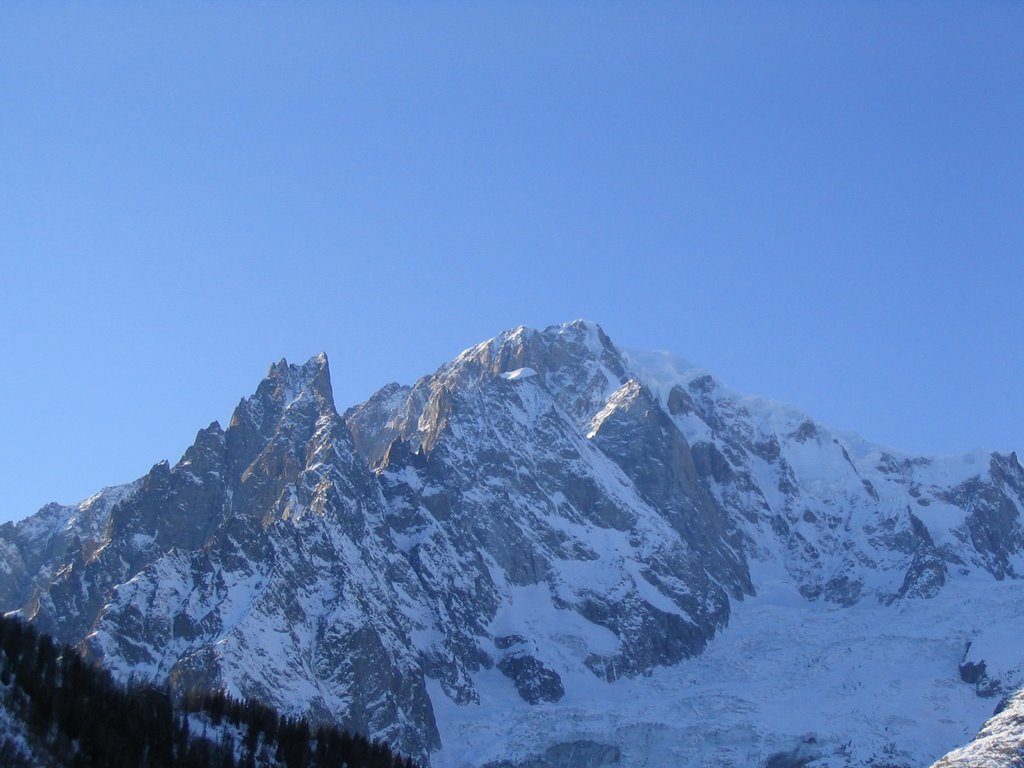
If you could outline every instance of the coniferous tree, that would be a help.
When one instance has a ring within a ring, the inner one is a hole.
[[[45,763],[86,768],[163,768],[173,766],[204,768],[261,768],[279,765],[290,768],[416,768],[412,760],[394,754],[385,742],[372,742],[360,735],[322,725],[313,732],[306,718],[280,716],[274,709],[254,700],[236,701],[221,691],[205,692],[191,691],[175,697],[168,688],[135,682],[121,687],[106,671],[85,662],[75,650],[60,645],[20,621],[0,616],[0,705],[5,705],[46,753]],[[18,768],[34,764],[6,734],[0,740],[0,765]],[[200,719],[210,738],[189,733],[189,716]],[[244,744],[236,745],[233,732],[244,735]]]

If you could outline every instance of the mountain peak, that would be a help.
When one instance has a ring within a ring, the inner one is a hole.
[[[874,762],[904,743],[900,764],[922,764],[945,749],[904,714],[922,701],[944,701],[943,719],[961,729],[975,721],[977,697],[1023,685],[1018,579],[1024,576],[1024,473],[1015,454],[929,458],[886,452],[837,432],[788,406],[734,392],[705,371],[668,354],[620,351],[597,323],[580,319],[539,329],[517,326],[470,348],[411,386],[390,385],[339,417],[334,409],[327,355],[274,363],[254,393],[241,401],[225,433],[215,422],[201,432],[176,467],[160,464],[138,483],[78,507],[51,507],[34,520],[0,530],[0,610],[17,610],[87,648],[120,676],[136,675],[187,688],[209,684],[368,732],[440,765],[608,764],[604,757],[580,759],[581,743],[621,751],[623,766],[705,762],[709,718],[744,741],[722,765],[806,763],[812,753],[842,768]],[[761,718],[764,694],[792,689],[809,704]],[[987,663],[989,678],[959,690],[956,665],[969,641],[971,664]],[[878,691],[881,675],[921,681]],[[875,715],[850,719],[858,694]],[[898,666],[871,665],[882,656],[900,659]]]
[[[595,321],[582,318],[578,318],[571,321],[559,325],[549,326],[546,330],[558,328],[562,329],[567,332],[571,331],[586,334],[595,338],[607,337],[601,326]]]
[[[269,417],[274,421],[285,410],[300,400],[312,399],[322,413],[334,409],[334,404],[328,359],[325,353],[321,352],[301,365],[291,364],[284,358],[270,366],[267,374],[252,397],[243,399],[231,419],[230,426],[234,427],[246,416],[261,424]]]
[[[266,377],[261,381],[254,394],[240,401],[231,418],[226,434],[226,439],[232,461],[245,468],[266,446],[276,432],[286,423],[300,423],[305,425],[301,432],[311,432],[320,418],[336,414],[327,355],[320,353],[301,365],[290,364],[284,358],[271,366]]]

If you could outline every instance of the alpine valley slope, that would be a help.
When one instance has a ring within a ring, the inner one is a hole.
[[[213,687],[369,733],[440,768],[582,766],[920,766],[969,741],[1002,697],[1024,685],[1024,472],[1015,454],[977,453],[939,458],[912,456],[830,430],[788,406],[734,393],[706,373],[665,354],[623,352],[593,323],[578,321],[540,331],[518,328],[471,348],[413,386],[389,385],[363,404],[338,413],[323,354],[298,367],[281,361],[237,408],[226,431],[215,423],[202,430],[177,464],[160,463],[137,482],[102,491],[77,506],[49,505],[22,522],[0,526],[0,610],[16,611],[64,642],[75,643],[121,677],[168,679],[174,688]]]

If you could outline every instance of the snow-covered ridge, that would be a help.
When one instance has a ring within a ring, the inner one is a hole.
[[[870,442],[855,432],[824,427],[805,411],[785,402],[742,393],[722,383],[708,370],[667,351],[642,351],[629,349],[622,351],[623,357],[633,375],[652,391],[663,405],[667,405],[671,391],[676,387],[688,388],[701,379],[701,387],[713,390],[715,398],[735,402],[747,411],[751,420],[765,434],[785,434],[795,431],[806,422],[810,422],[840,441],[853,459],[869,461],[873,457],[885,454],[900,459],[911,459],[923,464],[936,465],[936,475],[949,482],[951,473],[961,481],[985,471],[990,452],[980,448],[950,455],[919,455],[890,446]]]
[[[708,373],[667,353],[621,352],[595,323],[578,321],[543,329],[516,328],[470,348],[411,386],[391,385],[340,414],[335,408],[325,355],[298,366],[281,361],[237,408],[226,430],[210,424],[177,464],[162,463],[120,495],[109,493],[79,509],[48,507],[22,524],[0,528],[0,609],[17,609],[63,639],[81,643],[120,675],[168,677],[174,686],[213,685],[294,711],[364,729],[440,766],[545,765],[566,756],[624,766],[679,764],[762,765],[781,755],[810,766],[922,765],[970,737],[994,704],[983,695],[1008,693],[1023,683],[1018,580],[1024,572],[1024,472],[1014,456],[919,457],[877,446],[821,425],[795,408],[731,391]]]

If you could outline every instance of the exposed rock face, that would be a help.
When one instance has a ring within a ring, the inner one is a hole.
[[[972,742],[949,753],[935,763],[932,768],[1024,768],[1024,690],[1003,703],[991,719],[987,721]]]
[[[103,491],[76,507],[48,506],[20,524],[0,526],[0,610],[18,610],[64,642],[77,643],[119,674],[166,679],[179,688],[219,685],[238,697],[255,696],[288,711],[359,728],[425,760],[442,744],[438,711],[481,705],[483,691],[504,690],[537,708],[569,706],[571,678],[605,686],[699,655],[728,622],[734,605],[756,594],[755,569],[776,568],[808,599],[844,606],[932,598],[964,574],[1020,579],[1024,536],[1024,472],[1014,454],[931,459],[896,454],[838,434],[787,407],[733,394],[707,374],[662,355],[623,353],[594,324],[577,322],[540,331],[518,328],[473,348],[410,387],[391,385],[340,415],[334,404],[327,361],[322,354],[301,366],[276,363],[252,396],[240,402],[226,430],[215,423],[202,430],[177,464],[160,463],[136,483]],[[569,737],[528,765],[607,765],[620,761],[619,749]]]
[[[376,479],[355,452],[349,431],[334,409],[326,358],[321,356],[300,367],[276,363],[253,397],[240,402],[226,433],[216,423],[202,431],[177,465],[158,464],[138,483],[102,494],[81,507],[64,509],[46,544],[51,554],[34,582],[23,584],[19,600],[4,607],[24,606],[25,615],[62,640],[75,643],[122,674],[167,679],[176,687],[223,687],[239,697],[255,696],[287,711],[307,713],[316,720],[337,720],[362,731],[376,733],[422,756],[439,743],[418,654],[409,636],[396,588],[419,598],[419,580],[385,531],[385,508]],[[38,516],[17,527],[5,527],[5,539],[31,558],[40,556],[18,536],[41,525]]]
[[[524,589],[539,588],[553,609],[574,612],[618,638],[615,652],[590,649],[582,661],[604,679],[637,674],[699,652],[728,616],[728,592],[738,596],[751,588],[736,529],[698,482],[685,438],[677,431],[663,438],[667,422],[649,396],[646,408],[618,395],[626,371],[621,357],[599,329],[581,323],[539,333],[521,329],[470,350],[393,402],[390,415],[374,405],[349,412],[348,421],[359,434],[389,432],[394,438],[381,455],[366,453],[366,462],[377,467],[389,508],[389,524],[401,539],[427,590],[448,596],[444,611],[433,618],[447,637],[428,651],[431,656],[460,658],[440,680],[456,701],[476,701],[470,676],[483,662],[477,649],[490,621],[501,621],[498,608]],[[640,450],[665,451],[661,465],[646,467],[639,453],[627,454],[631,440]],[[528,377],[502,376],[528,368],[535,373]]]
[[[495,645],[505,652],[500,655],[497,666],[503,674],[513,680],[517,690],[524,700],[532,704],[543,702],[556,702],[562,698],[565,692],[560,678],[557,673],[545,666],[532,655],[525,640],[517,635],[505,638],[495,638]]]
[[[976,684],[982,680],[986,675],[986,667],[984,661],[979,662],[962,662],[959,666],[959,673],[962,681],[969,684]]]

